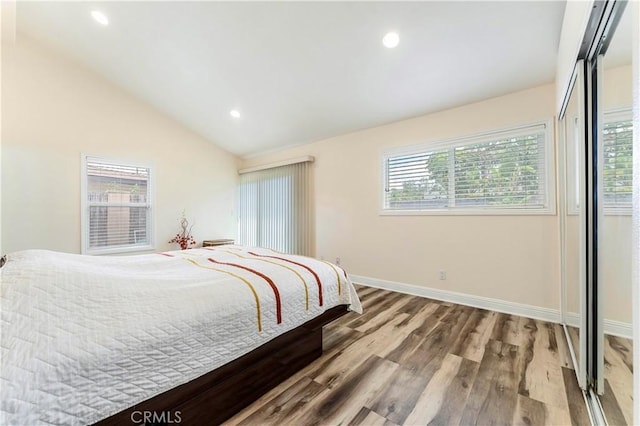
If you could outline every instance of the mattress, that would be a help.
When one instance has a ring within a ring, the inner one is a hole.
[[[94,257],[39,250],[22,251],[9,255],[1,272],[1,309],[0,424],[90,424],[198,377],[227,363],[338,305],[348,305],[351,310],[361,312],[362,308],[347,274],[336,265],[306,257],[284,255],[267,249],[236,246],[210,248],[121,257]]]

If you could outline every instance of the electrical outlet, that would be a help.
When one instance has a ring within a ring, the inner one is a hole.
[[[337,266],[340,266],[340,259],[341,258],[337,257],[335,263]]]
[[[440,270],[439,275],[439,280],[446,280],[446,271],[442,270]]]

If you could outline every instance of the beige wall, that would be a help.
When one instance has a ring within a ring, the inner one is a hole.
[[[565,232],[566,238],[566,295],[567,303],[566,310],[569,315],[573,317],[580,315],[580,243],[579,241],[580,219],[578,215],[568,215],[566,218],[566,228]]]
[[[15,44],[5,43],[2,52],[2,248],[4,252],[33,248],[43,248],[76,253],[80,252],[80,209],[81,153],[150,163],[155,173],[155,198],[156,250],[165,250],[171,248],[167,241],[178,231],[180,214],[184,208],[189,218],[196,222],[192,232],[196,238],[234,237],[236,232],[235,205],[235,191],[237,183],[237,158],[197,135],[90,71],[18,34]]]
[[[631,324],[632,320],[632,258],[631,254],[632,240],[632,220],[631,215],[605,215],[602,227],[602,246],[603,288],[604,297],[603,301],[604,309],[604,319],[618,321]]]
[[[381,181],[380,155],[383,150],[392,147],[434,141],[553,118],[555,93],[553,84],[540,87],[466,106],[324,140],[318,142],[244,160],[243,168],[304,155],[316,156],[314,166],[315,255],[330,260],[340,257],[342,264],[350,273],[378,279],[395,281],[559,310],[560,302],[558,219],[555,215],[533,216],[379,216]],[[439,270],[446,270],[447,280],[438,280]]]

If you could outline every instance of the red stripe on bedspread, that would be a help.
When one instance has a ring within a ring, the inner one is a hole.
[[[254,274],[264,279],[270,286],[273,290],[276,302],[276,308],[277,322],[279,325],[282,321],[281,300],[279,290],[274,282],[271,278],[260,272],[251,268],[241,265],[229,262],[224,262],[218,261],[212,258],[208,258],[209,261],[213,263],[230,266],[236,267],[245,270]]]
[[[323,306],[323,298],[322,285],[319,277],[315,271],[308,266],[304,264],[288,259],[276,256],[265,255],[261,255],[253,252],[247,252],[250,254],[258,257],[262,257],[278,259],[284,261],[300,266],[306,269],[314,276],[318,286],[319,306]]]

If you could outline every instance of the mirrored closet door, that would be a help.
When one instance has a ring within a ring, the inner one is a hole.
[[[584,311],[586,306],[585,265],[585,235],[584,192],[580,190],[584,187],[585,165],[584,104],[584,61],[579,61],[575,68],[569,97],[565,111],[560,121],[559,134],[560,182],[564,196],[564,202],[560,204],[563,262],[563,291],[565,329],[575,361],[573,366],[581,388],[586,388],[586,316]]]
[[[572,349],[576,376],[595,422],[616,425],[634,425],[633,376],[633,313],[639,301],[633,301],[633,226],[632,222],[633,178],[633,77],[632,52],[633,30],[632,14],[634,5],[625,1],[606,1],[595,3],[575,69],[573,82],[567,93],[559,124],[560,188],[564,199],[560,206],[562,236],[563,312],[567,339]]]
[[[599,360],[602,371],[598,376],[598,392],[606,420],[611,425],[633,424],[633,390],[632,297],[632,206],[633,166],[632,156],[633,140],[632,101],[632,22],[630,4],[622,9],[613,12],[610,26],[601,38],[602,49],[599,60],[598,105],[599,120],[598,138],[598,188],[602,199],[598,229],[598,299],[602,314],[602,326],[598,336],[602,341],[603,358]]]
[[[576,376],[585,393],[592,417],[598,423],[605,422],[611,425],[632,425],[634,421],[633,380],[633,312],[634,308],[633,291],[633,231],[632,223],[633,177],[633,141],[632,4],[618,0],[595,3],[575,69],[573,83],[566,95],[559,126],[560,153],[564,155],[559,164],[561,192],[565,198],[560,209],[562,234],[563,312],[568,341],[572,349]]]

